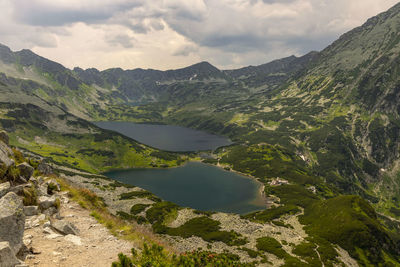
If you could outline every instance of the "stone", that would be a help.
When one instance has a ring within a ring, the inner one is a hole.
[[[23,246],[23,238],[25,223],[25,215],[23,211],[23,206],[22,199],[12,192],[8,192],[4,197],[0,199],[0,242],[3,241],[9,242],[9,245],[16,255]]]
[[[24,184],[20,184],[22,185],[12,186],[9,191],[14,193],[18,195],[21,195],[22,194],[24,189],[27,186]]]
[[[51,207],[54,207],[56,202],[56,197],[54,196],[49,197],[45,196],[40,196],[38,200],[39,204],[39,206],[42,211],[47,209]]]
[[[25,206],[24,209],[24,214],[27,216],[31,216],[38,215],[39,213],[39,207],[37,206]]]
[[[9,157],[14,157],[14,154],[10,147],[4,143],[5,142],[0,141],[0,163],[3,163],[7,168],[15,164],[14,160]]]
[[[44,161],[42,161],[38,166],[37,168],[39,172],[43,174],[44,175],[48,175],[53,173],[53,168],[48,164]]]
[[[69,222],[64,220],[60,220],[52,222],[51,226],[56,230],[61,233],[67,235],[71,234],[74,235],[79,235],[79,230],[76,226]]]
[[[64,238],[65,240],[70,242],[78,246],[81,246],[82,245],[81,238],[75,235],[68,234],[70,235],[66,235]]]
[[[21,263],[20,262],[16,257],[13,250],[11,248],[9,243],[7,242],[0,242],[0,267],[12,267],[17,265]]]
[[[51,207],[43,211],[43,214],[49,216],[49,217],[53,216],[53,215],[58,213],[58,212],[57,208],[53,206],[54,207]]]
[[[28,164],[28,163],[25,162],[18,165],[17,166],[18,170],[19,168],[20,174],[21,176],[28,181],[31,177],[33,175],[34,169],[33,167]]]
[[[7,145],[9,145],[9,138],[8,134],[4,131],[0,131],[0,140],[2,141]]]
[[[9,192],[11,185],[9,182],[4,182],[6,183],[1,183],[0,186],[0,198],[2,197]]]

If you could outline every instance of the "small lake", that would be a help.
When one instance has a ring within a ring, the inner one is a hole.
[[[140,124],[129,122],[94,122],[94,124],[101,128],[118,132],[139,142],[152,147],[163,150],[181,152],[186,151],[190,151],[213,150],[219,147],[229,145],[233,143],[228,138],[211,134],[205,132],[178,126],[146,124]]]
[[[197,162],[190,162],[182,167],[167,169],[138,169],[115,171],[105,173],[106,176],[124,183],[134,185],[145,189],[165,200],[173,202],[184,207],[188,207],[204,211],[217,211],[242,214],[248,213],[254,211],[265,209],[264,199],[261,195],[260,190],[261,185],[254,180],[232,172],[226,171],[218,167]]]

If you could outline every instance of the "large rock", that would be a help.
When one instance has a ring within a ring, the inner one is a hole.
[[[38,206],[25,206],[24,209],[24,214],[27,216],[32,216],[37,215],[39,214],[39,210]]]
[[[20,174],[21,176],[28,181],[31,177],[33,175],[34,169],[33,167],[28,164],[28,163],[25,162],[18,165],[17,166],[18,170],[19,168]]]
[[[20,262],[16,257],[13,251],[10,246],[9,242],[0,242],[0,267],[13,267],[20,264]]]
[[[14,164],[15,163],[13,159],[9,158],[14,156],[14,154],[10,147],[7,145],[2,141],[0,141],[0,163],[4,164],[7,168]]]
[[[39,206],[42,211],[48,209],[48,208],[56,206],[56,197],[54,196],[49,197],[45,196],[40,196],[38,202],[39,202]]]
[[[0,141],[2,141],[7,145],[9,145],[9,138],[8,134],[4,131],[0,131]]]
[[[37,168],[39,172],[40,172],[44,175],[48,175],[53,173],[53,168],[48,164],[44,161],[42,161],[38,166]]]
[[[19,252],[23,244],[23,237],[25,222],[25,215],[23,211],[23,203],[20,197],[18,197],[14,192],[8,192],[4,197],[0,199],[0,242],[4,241],[9,242],[11,248],[15,254]]]
[[[1,183],[0,186],[0,198],[2,197],[10,191],[10,188],[11,186],[9,182],[4,182],[6,183]]]
[[[67,235],[71,234],[73,235],[77,235],[79,234],[79,230],[76,226],[69,222],[64,220],[60,220],[52,222],[51,226],[56,230],[61,233]]]

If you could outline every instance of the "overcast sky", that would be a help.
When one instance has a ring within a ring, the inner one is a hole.
[[[0,42],[16,50],[27,48],[43,56],[61,63],[70,68],[77,66],[84,68],[95,67],[101,69],[120,67],[125,69],[142,68],[167,69],[183,67],[202,61],[207,61],[222,69],[261,64],[279,58],[292,55],[302,55],[312,50],[321,50],[345,32],[365,22],[368,18],[388,9],[399,1],[395,0],[199,0],[0,0]]]

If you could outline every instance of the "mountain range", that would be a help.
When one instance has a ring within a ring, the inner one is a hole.
[[[174,124],[190,127],[228,136],[235,142],[233,146],[215,151],[217,159],[233,169],[256,177],[266,184],[274,177],[282,177],[291,183],[285,187],[266,189],[266,193],[278,197],[282,204],[300,207],[305,213],[303,221],[316,244],[322,245],[320,238],[342,246],[362,265],[396,266],[399,262],[400,175],[400,4],[368,20],[365,24],[346,33],[322,51],[309,53],[301,57],[292,56],[261,65],[232,70],[220,70],[205,61],[182,69],[163,71],[148,69],[125,70],[117,68],[105,70],[75,68],[71,70],[27,50],[14,52],[4,45],[0,45],[0,125],[10,133],[11,144],[82,170],[97,172],[120,167],[175,166],[181,163],[176,159],[151,157],[155,150],[120,135],[114,135],[93,125],[89,121],[112,120]],[[106,140],[113,140],[106,149],[100,144]],[[309,187],[316,187],[316,195],[310,194]],[[335,218],[327,209],[340,213]],[[262,216],[262,212],[253,216]]]

